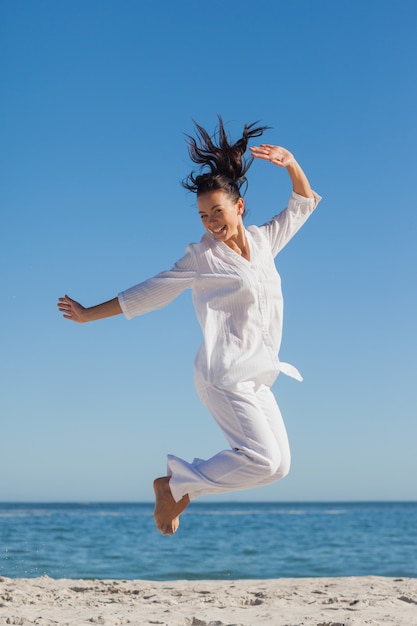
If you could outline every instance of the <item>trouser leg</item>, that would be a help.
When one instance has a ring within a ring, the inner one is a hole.
[[[262,386],[256,390],[253,384],[246,384],[238,390],[232,391],[209,387],[205,389],[202,399],[227,438],[231,449],[220,452],[208,460],[195,459],[191,464],[172,455],[168,456],[168,471],[171,476],[170,485],[174,497],[178,502],[186,493],[192,499],[207,493],[220,493],[237,489],[244,489],[269,483],[284,477],[289,470],[290,456],[287,435],[280,411],[273,395],[269,388]]]

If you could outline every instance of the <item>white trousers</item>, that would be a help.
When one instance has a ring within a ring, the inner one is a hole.
[[[172,455],[168,455],[168,473],[170,477],[170,487],[174,498],[177,502],[187,493],[191,501],[204,494],[241,490],[264,485],[282,479],[287,475],[290,465],[290,452],[287,434],[280,410],[269,387],[262,385],[256,388],[254,383],[244,383],[236,390],[225,390],[210,386],[198,389],[201,400],[205,404],[224,433],[231,447],[206,460],[196,459],[191,463]]]

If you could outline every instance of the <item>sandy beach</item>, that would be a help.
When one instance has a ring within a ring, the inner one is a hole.
[[[310,578],[264,580],[152,582],[148,581],[90,580],[54,579],[46,577],[23,579],[0,578],[0,624],[54,626],[105,624],[109,626],[130,625],[199,626],[359,626],[371,625],[417,626],[417,579],[376,577]]]

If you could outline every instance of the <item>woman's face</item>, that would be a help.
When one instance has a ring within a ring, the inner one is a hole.
[[[215,236],[218,241],[226,242],[230,239],[236,237],[243,225],[242,218],[244,211],[244,199],[240,197],[236,203],[225,191],[218,190],[205,193],[199,196],[197,201],[199,214],[204,227]]]

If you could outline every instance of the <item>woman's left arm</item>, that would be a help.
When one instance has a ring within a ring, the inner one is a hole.
[[[294,192],[304,197],[313,198],[314,194],[311,188],[306,175],[294,157],[291,152],[282,147],[268,144],[262,144],[259,146],[251,147],[250,150],[253,157],[267,160],[280,167],[286,168],[291,179]]]

